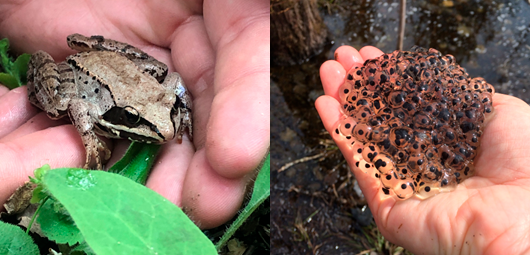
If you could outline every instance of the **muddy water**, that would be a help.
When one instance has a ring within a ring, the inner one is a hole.
[[[371,236],[373,221],[360,192],[342,157],[330,141],[314,108],[315,99],[323,94],[318,73],[319,65],[328,59],[332,59],[334,50],[342,45],[351,45],[357,48],[371,44],[388,53],[397,48],[397,32],[399,21],[399,4],[395,1],[364,1],[329,3],[321,2],[321,14],[330,31],[330,41],[324,52],[308,60],[305,64],[288,67],[271,67],[272,152],[271,247],[273,254],[326,254],[355,253],[374,247],[365,236]],[[530,5],[525,1],[408,1],[404,49],[416,45],[435,48],[444,54],[453,54],[458,63],[465,68],[472,77],[481,76],[494,86],[497,92],[515,96],[530,103]],[[283,166],[314,155],[315,159],[295,164],[280,173],[276,171]],[[388,253],[389,249],[381,248],[382,253]]]

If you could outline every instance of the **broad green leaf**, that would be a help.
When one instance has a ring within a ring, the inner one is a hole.
[[[158,152],[161,146],[156,144],[146,144],[142,143],[132,142],[124,156],[109,169],[108,172],[117,173],[143,185],[146,183],[147,178],[154,163]]]
[[[155,192],[127,178],[116,174],[99,171],[91,171],[80,169],[57,169],[46,172],[43,178],[43,183],[54,198],[61,202],[72,218],[84,237],[86,242],[96,254],[216,254],[215,248],[211,242],[189,218],[176,206]]]
[[[30,54],[21,54],[14,62],[9,56],[8,51],[9,45],[9,41],[5,38],[0,41],[0,71],[2,71],[0,74],[0,83],[6,86],[11,89],[24,85],[27,81],[27,72],[29,60],[31,56]]]
[[[270,154],[268,154],[266,159],[255,181],[253,192],[250,200],[243,210],[242,210],[237,218],[233,223],[227,230],[223,235],[216,245],[216,249],[219,250],[224,247],[229,239],[244,222],[252,213],[261,204],[270,196]]]
[[[32,238],[23,231],[23,230],[16,226],[2,222],[0,222],[0,254],[5,255],[32,255],[39,254],[39,250],[37,246],[33,242]]]
[[[71,246],[77,243],[83,242],[83,237],[79,230],[75,225],[72,219],[66,210],[62,209],[62,204],[58,202],[55,199],[51,198],[46,201],[42,207],[38,216],[37,221],[40,225],[42,231],[49,239],[62,244],[68,244]]]
[[[11,89],[15,88],[19,86],[17,79],[13,76],[9,74],[5,73],[0,73],[0,84],[2,84]]]
[[[26,53],[24,53],[17,57],[17,58],[14,62],[12,75],[16,77],[18,82],[19,86],[24,85],[27,83],[27,75],[28,65],[31,55]]]
[[[9,42],[7,38],[4,38],[0,40],[0,64],[2,68],[3,71],[6,72],[9,70],[10,70],[12,62],[7,53],[9,46]]]

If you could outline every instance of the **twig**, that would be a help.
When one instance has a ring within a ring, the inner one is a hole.
[[[287,169],[296,164],[305,162],[319,158],[325,156],[330,151],[324,151],[324,152],[311,156],[306,157],[295,160],[286,164],[279,169],[278,172],[281,172]]]
[[[406,0],[401,0],[400,13],[400,19],[398,35],[398,44],[397,46],[398,50],[403,50],[403,43],[405,30],[406,12]]]

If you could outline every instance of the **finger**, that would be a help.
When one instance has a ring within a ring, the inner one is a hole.
[[[205,148],[196,152],[191,163],[191,167],[186,176],[183,188],[182,203],[183,209],[197,225],[203,228],[212,228],[224,223],[233,217],[239,208],[243,200],[247,184],[250,180],[247,177],[230,179],[222,176],[210,166],[206,158]]]
[[[0,143],[0,159],[3,163],[0,166],[0,204],[3,204],[10,194],[12,194],[16,188],[28,180],[28,176],[33,176],[33,171],[37,168],[45,164],[49,164],[51,168],[66,167],[81,167],[85,162],[85,151],[79,135],[74,127],[70,125],[64,125],[62,126],[45,129],[6,143]]]
[[[191,92],[193,100],[193,141],[197,149],[203,148],[206,141],[206,129],[214,95],[213,82],[215,53],[214,53],[204,26],[204,20],[201,18],[190,18],[190,21],[184,24],[177,29],[172,37],[171,50],[172,60],[177,71],[181,74],[188,89]]]
[[[0,142],[6,142],[14,140],[27,135],[44,129],[61,125],[68,124],[67,117],[60,120],[51,120],[44,112],[40,112],[16,129],[0,139]]]
[[[356,151],[363,148],[362,143],[356,142],[352,145],[352,139],[347,139],[339,133],[337,129],[339,122],[343,115],[340,111],[340,105],[337,100],[329,96],[321,96],[316,100],[315,105],[318,112],[327,131],[328,131],[346,159],[360,186],[365,196],[372,199],[376,197],[380,200],[383,198],[378,193],[380,185],[379,180],[370,174],[372,173],[362,166],[359,168],[357,163],[362,157],[357,156],[353,157]],[[350,124],[354,125],[357,123],[353,122]]]
[[[334,54],[335,60],[342,64],[342,65],[346,71],[348,71],[353,67],[357,66],[361,66],[363,65],[365,60],[363,58],[359,52],[354,48],[350,46],[342,46],[338,48],[337,49]]]
[[[152,171],[149,176],[146,186],[152,189],[180,207],[182,206],[182,190],[186,175],[187,169],[189,169],[191,160],[195,152],[195,150],[191,142],[184,142],[180,144],[172,143],[168,143],[163,146],[158,154],[157,159]]]
[[[13,89],[1,96],[0,101],[0,138],[4,137],[8,134],[16,129],[21,125],[37,114],[39,111],[38,109],[30,104],[28,100],[26,87],[24,86]]]
[[[344,83],[346,72],[342,65],[338,62],[333,60],[329,60],[324,62],[320,68],[320,75],[323,87],[325,94],[339,100],[339,95],[338,90],[340,86]]]
[[[230,178],[238,178],[248,173],[258,166],[267,152],[270,144],[270,85],[269,81],[270,69],[270,14],[268,1],[247,1],[241,0],[228,2],[210,1],[205,2],[205,22],[216,56],[214,88],[216,93],[212,106],[211,116],[208,123],[208,131],[206,153],[208,160],[216,171],[223,176]]]
[[[364,60],[373,59],[374,59],[384,54],[382,51],[377,48],[373,46],[366,46],[360,49],[359,52],[360,54]]]
[[[2,84],[0,84],[0,97],[4,95],[5,94],[10,91],[7,87]]]
[[[335,133],[335,129],[338,122],[340,118],[343,114],[339,111],[340,107],[340,103],[334,98],[327,95],[318,97],[315,102],[315,106],[323,123],[325,128],[330,134]]]

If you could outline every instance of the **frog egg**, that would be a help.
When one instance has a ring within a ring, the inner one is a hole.
[[[339,122],[339,125],[336,130],[336,133],[341,135],[345,137],[351,137],[352,135],[353,129],[356,124],[356,122],[352,117],[348,117],[344,116],[346,117],[342,117]]]
[[[466,162],[466,166],[460,171],[459,170],[460,176],[458,176],[464,179],[469,178],[467,177],[473,176],[475,172],[475,168],[472,162],[471,161],[467,161],[469,162]]]
[[[396,165],[395,171],[394,171],[398,177],[398,178],[402,179],[410,177],[414,175],[413,171],[410,170],[406,162],[402,163],[400,163]]]
[[[478,148],[479,144],[479,139],[481,135],[481,133],[472,131],[473,132],[469,132],[466,134],[464,136],[466,140],[465,141],[468,145],[475,149]]]
[[[388,97],[387,101],[389,102],[389,106],[393,108],[398,108],[402,107],[405,102],[405,97],[407,96],[406,92],[400,91],[392,91],[388,96]]]
[[[361,81],[364,79],[362,72],[363,68],[358,67],[356,66],[349,71],[348,76],[348,80]],[[352,79],[349,79],[350,75]]]
[[[417,189],[416,196],[421,199],[426,199],[440,193],[440,189],[438,183],[430,183],[420,182],[419,184],[418,182],[418,187]]]
[[[438,115],[439,113],[439,109],[441,108],[441,104],[436,102],[433,102],[426,104],[424,108],[423,109],[423,113],[429,116],[429,117],[433,117]]]
[[[407,179],[401,180],[401,179],[396,182],[395,186],[392,188],[397,197],[404,200],[409,198],[413,196],[416,192],[416,188],[412,179]]]
[[[385,60],[381,65],[382,69],[384,74],[388,75],[388,81],[393,84],[398,75],[396,71],[396,65],[395,60]]]
[[[366,89],[374,91],[379,89],[379,79],[377,79],[375,75],[374,76],[368,77],[366,81],[365,87]]]
[[[403,127],[399,127],[393,128],[391,129],[389,139],[390,137],[390,141],[395,147],[399,148],[408,146],[413,139],[414,139],[414,135],[411,129],[405,126],[401,126]]]
[[[422,173],[423,181],[426,182],[432,182],[440,180],[442,176],[443,167],[439,162],[433,161],[428,161]]]
[[[464,156],[459,153],[454,153],[454,158],[449,162],[449,166],[452,168],[450,169],[459,170],[463,168],[466,161],[465,156]]]
[[[381,173],[383,174],[388,173],[395,170],[395,164],[391,156],[389,156],[383,153],[378,153],[373,159],[374,165],[377,170]]]
[[[364,67],[364,73],[363,71],[364,77],[365,79],[370,77],[374,77],[377,70],[380,69],[377,63],[375,62],[377,61],[369,60],[365,62]]]
[[[374,167],[373,164],[372,164],[368,162],[363,159],[362,159],[358,162],[358,166],[357,167],[362,171],[368,174],[375,176],[376,172]]]
[[[445,145],[442,145],[438,148],[439,152],[440,159],[442,164],[446,167],[450,167],[450,164],[453,160],[455,156],[455,154],[450,148],[450,147],[444,144]]]
[[[392,109],[386,106],[383,107],[375,112],[377,116],[381,117],[384,120],[391,120],[389,119],[393,118],[393,113]]]
[[[366,120],[370,119],[370,118],[373,114],[371,108],[368,106],[363,106],[359,108],[358,108],[356,112],[353,115],[354,119],[358,122],[366,122]],[[358,101],[365,100],[363,99],[362,99]]]
[[[417,173],[422,172],[422,171],[425,167],[427,162],[423,153],[417,153],[419,154],[410,155],[409,159],[407,163],[408,168],[415,173]]]
[[[372,131],[372,127],[364,123],[359,123],[354,127],[353,134],[357,140],[363,143],[367,143],[370,140]]]
[[[456,187],[457,183],[456,178],[454,174],[455,172],[450,169],[445,169],[447,170],[443,172],[440,182],[440,187],[442,190],[443,191],[447,191],[454,190]]]
[[[357,167],[358,167],[359,161],[363,160],[362,152],[364,145],[364,144],[360,142],[356,142],[352,144],[353,157],[353,161],[354,161]]]
[[[405,149],[398,149],[394,155],[394,158],[397,163],[404,163],[408,162],[408,160],[410,156],[409,151]]]
[[[386,188],[391,189],[398,184],[399,179],[395,173],[393,172],[395,171],[391,171],[387,173],[381,173],[380,176],[380,180],[383,187]]]
[[[412,122],[412,118],[407,111],[403,108],[399,108],[397,109],[393,109],[393,117],[397,118],[403,122],[404,122],[404,125],[410,125],[407,123],[411,123]]]
[[[474,159],[476,153],[474,149],[464,142],[459,142],[454,145],[453,150],[456,153],[460,155],[464,158],[465,161]]]
[[[372,135],[371,140],[374,142],[381,142],[389,137],[390,129],[385,125],[378,125],[376,126],[372,126]]]
[[[433,121],[429,115],[424,113],[419,112],[414,115],[414,123],[415,127],[416,127],[429,130],[433,128]]]
[[[389,155],[395,155],[399,148],[395,147],[390,141],[390,139],[386,139],[381,142],[377,144],[380,146],[380,151],[383,152],[384,152]]]
[[[387,125],[391,128],[396,128],[406,126],[406,125],[400,118],[392,116],[389,120],[388,118]]]
[[[416,112],[416,107],[413,103],[405,102],[402,107],[405,112],[406,112],[406,116],[414,116],[414,115]]]
[[[441,138],[443,138],[443,143],[447,144],[449,145],[454,144],[459,140],[458,137],[458,133],[448,125],[444,125],[440,130],[439,135],[440,133]]]
[[[363,149],[362,154],[362,155],[365,160],[366,161],[370,163],[374,163],[374,157],[378,155],[379,153],[379,149],[377,145],[373,142],[368,142],[370,143],[366,143]]]
[[[356,101],[357,96],[357,92],[353,90],[351,84],[350,84],[347,82],[340,87],[339,92],[340,102],[347,102],[351,104],[352,104],[355,99]]]
[[[491,113],[493,109],[492,104],[492,94],[483,94],[482,99],[482,103],[484,103],[484,112],[487,113]]]

